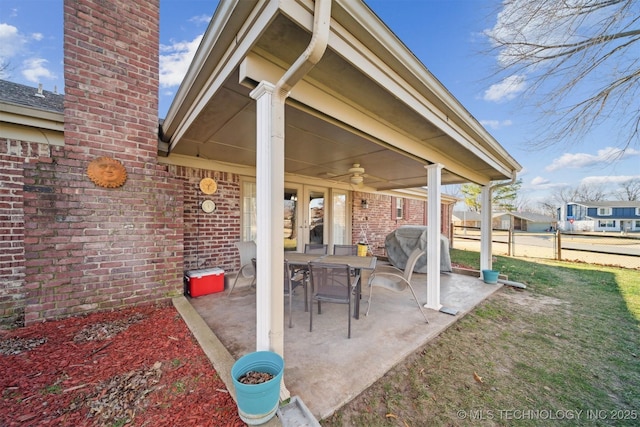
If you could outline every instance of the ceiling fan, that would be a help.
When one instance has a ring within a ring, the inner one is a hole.
[[[359,163],[354,163],[351,168],[349,168],[346,174],[338,175],[329,175],[328,178],[335,180],[341,181],[348,177],[351,184],[358,186],[362,186],[364,181],[365,176],[365,169],[361,167]]]
[[[364,177],[365,169],[361,167],[359,163],[354,163],[352,167],[348,170],[348,172],[351,176],[350,175],[350,180],[351,184],[356,185],[362,185],[364,180]]]

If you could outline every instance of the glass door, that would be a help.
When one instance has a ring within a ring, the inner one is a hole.
[[[326,203],[325,205],[327,189],[317,188],[305,187],[305,203],[307,204],[306,211],[306,219],[307,226],[305,243],[324,244],[328,243],[325,224]]]
[[[306,243],[335,244],[351,244],[351,229],[349,200],[347,191],[317,187],[313,187],[290,183],[286,183],[283,198],[284,211],[283,222],[284,251],[303,251]],[[241,240],[254,240],[256,236],[256,182],[246,181],[242,183],[241,211],[242,215]]]
[[[284,202],[284,221],[283,225],[284,233],[284,251],[297,251],[298,249],[299,220],[300,216],[299,212],[298,193],[298,189],[285,185]]]

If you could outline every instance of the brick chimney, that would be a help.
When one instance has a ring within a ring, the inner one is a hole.
[[[80,313],[163,301],[182,292],[183,258],[183,183],[169,175],[165,167],[157,163],[158,123],[159,0],[64,0],[64,64],[65,76],[64,147],[52,147],[51,158],[25,164],[25,212],[26,294],[25,323]],[[128,176],[123,185],[111,189],[97,185],[86,175],[89,163],[101,156],[120,161]]]

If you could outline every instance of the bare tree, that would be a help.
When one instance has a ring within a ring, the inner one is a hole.
[[[558,189],[551,195],[552,201],[556,203],[556,207],[571,202],[587,202],[602,201],[607,199],[608,194],[604,189],[602,185],[588,185],[582,184],[575,187],[562,187]]]
[[[518,85],[533,97],[525,97],[540,103],[537,107],[549,115],[551,126],[543,130],[544,134],[537,136],[537,143],[546,146],[577,141],[605,120],[615,120],[615,126],[619,131],[618,141],[623,149],[640,144],[640,45],[640,2],[635,0],[504,0],[496,25],[486,33],[498,53],[499,77],[506,77],[503,81]]]
[[[616,195],[620,200],[631,201],[640,201],[640,179],[633,179],[620,184],[620,188]]]

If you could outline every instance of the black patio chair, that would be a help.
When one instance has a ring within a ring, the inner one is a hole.
[[[309,244],[305,244],[305,246],[304,253],[308,254],[312,254],[327,255],[328,253],[328,245],[326,244],[321,244],[307,243]]]
[[[349,245],[335,244],[333,247],[333,251],[334,255],[351,255],[356,256],[357,254],[357,245]]]
[[[289,317],[289,328],[292,328],[292,299],[295,289],[301,286],[304,288],[305,312],[308,312],[308,301],[307,280],[304,273],[298,272],[285,260],[284,263],[284,293],[285,297],[288,297],[289,303],[288,313]]]
[[[352,296],[360,278],[360,276],[351,277],[349,264],[337,264],[317,262],[309,262],[309,272],[311,288],[311,302],[316,301],[318,304],[318,314],[322,314],[321,307],[322,302],[345,304],[348,306],[348,338],[351,338],[351,316]],[[309,309],[310,315],[310,331],[312,331],[313,323],[313,307]]]

